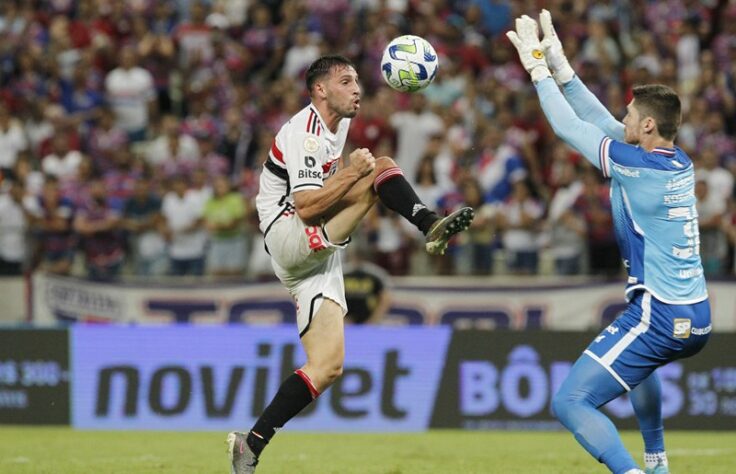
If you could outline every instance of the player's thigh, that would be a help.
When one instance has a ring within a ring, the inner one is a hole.
[[[576,361],[555,395],[553,406],[570,402],[585,401],[596,407],[600,406],[619,396],[626,391],[616,378],[605,368],[587,354],[583,354]]]
[[[323,298],[319,308],[313,318],[306,333],[301,338],[302,344],[307,355],[307,365],[326,369],[341,370],[344,359],[344,310],[338,303],[328,298]]]
[[[358,225],[378,199],[377,195],[373,187],[377,177],[386,170],[397,167],[395,162],[390,157],[381,157],[376,160],[376,167],[372,173],[360,179],[345,195],[332,210],[325,223],[325,229],[332,242],[342,242],[348,239]]]
[[[276,274],[283,283],[289,288],[293,287],[320,270],[338,249],[344,248],[344,245],[333,245],[321,225],[308,226],[295,213],[280,218],[272,226],[264,238],[267,250],[271,256]]]

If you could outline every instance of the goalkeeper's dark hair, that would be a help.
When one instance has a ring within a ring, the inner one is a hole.
[[[314,61],[309,67],[306,72],[306,87],[311,96],[313,85],[323,77],[329,74],[332,69],[336,67],[349,67],[356,68],[352,61],[341,55],[325,55]]]
[[[642,85],[633,87],[634,106],[639,112],[642,118],[650,117],[654,119],[660,136],[668,140],[674,140],[681,122],[681,102],[676,92],[668,86],[659,84],[654,84],[650,85]]]

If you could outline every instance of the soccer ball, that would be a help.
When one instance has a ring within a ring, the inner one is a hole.
[[[381,63],[382,75],[389,86],[397,91],[406,92],[414,92],[426,88],[434,79],[439,68],[438,56],[431,44],[423,38],[412,35],[405,35],[393,39],[386,47],[383,54]]]

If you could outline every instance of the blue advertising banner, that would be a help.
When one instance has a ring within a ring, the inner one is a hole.
[[[305,360],[294,326],[259,328],[236,326],[78,326],[71,328],[72,402],[72,426],[83,429],[218,430],[247,429],[269,402],[283,379]],[[346,327],[346,357],[343,377],[287,426],[293,430],[372,431],[419,431],[428,428],[451,333],[448,327],[387,328]]]

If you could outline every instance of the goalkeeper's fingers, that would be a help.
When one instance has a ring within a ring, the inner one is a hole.
[[[540,24],[545,38],[551,38],[557,35],[553,24],[551,19],[551,15],[549,11],[545,9],[543,9],[540,14]]]
[[[511,30],[506,33],[507,37],[515,47],[516,49],[520,51],[522,44],[522,42],[518,35],[516,31],[512,30]]]

